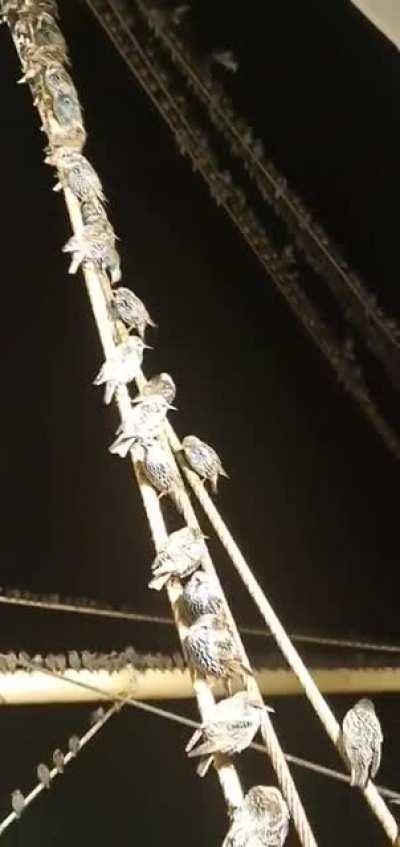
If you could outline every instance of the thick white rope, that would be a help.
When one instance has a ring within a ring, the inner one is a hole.
[[[245,586],[260,612],[287,661],[299,680],[310,702],[335,746],[340,752],[339,745],[341,734],[340,726],[328,704],[321,694],[315,682],[292,643],[279,619],[253,574],[231,534],[198,476],[186,466],[183,459],[178,455],[180,464],[187,479],[216,533],[220,539]],[[396,821],[377,791],[373,783],[369,781],[362,793],[393,844],[398,842],[399,830]],[[168,437],[174,451],[179,449],[179,441],[168,423]]]

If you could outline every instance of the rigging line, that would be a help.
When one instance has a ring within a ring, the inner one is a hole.
[[[29,666],[31,670],[38,671],[66,682],[92,691],[108,699],[112,699],[119,703],[138,709],[179,724],[193,728],[201,727],[200,723],[177,713],[137,700],[130,696],[121,695],[110,698],[108,693],[96,686],[76,680],[42,667],[33,662],[23,661],[20,666]],[[284,753],[286,759],[293,764],[311,770],[324,776],[330,777],[348,784],[351,782],[348,775],[306,759],[289,754]],[[393,799],[400,799],[400,793],[383,786],[375,785],[381,795]],[[249,746],[258,752],[265,754],[266,750],[265,746],[254,742]]]
[[[57,602],[19,597],[10,597],[0,594],[0,604],[23,606],[46,610],[81,614],[153,624],[175,626],[172,618],[165,616],[159,616],[114,608],[109,609],[98,606],[76,604],[65,602]],[[294,641],[319,645],[357,650],[400,654],[400,645],[378,643],[367,641],[336,638],[303,634],[290,634],[289,637]],[[239,630],[242,634],[272,639],[272,633],[262,628],[243,626],[239,626]]]
[[[110,718],[119,712],[124,704],[123,698],[115,703],[84,735],[80,737],[78,754],[82,748],[91,740],[108,721]],[[43,783],[39,781],[29,794],[24,797],[24,808],[32,803],[46,787]],[[19,819],[16,813],[12,811],[0,824],[0,837],[10,825]],[[65,756],[63,761],[64,767],[70,763],[72,759],[75,759],[77,754],[70,751]],[[55,767],[49,771],[51,781],[53,781],[61,772]]]
[[[282,199],[299,225],[301,231],[306,231],[312,241],[317,245],[319,250],[333,267],[336,272],[358,301],[365,308],[363,296],[367,297],[353,281],[350,276],[338,262],[334,255],[318,234],[308,219],[309,214],[305,208],[304,215],[291,197],[287,187],[283,186],[283,178],[279,175],[275,176],[269,172],[267,168],[237,128],[225,110],[203,82],[196,69],[179,47],[179,42],[175,37],[171,38],[164,28],[152,28],[149,19],[149,11],[141,0],[136,0],[136,4],[157,38],[162,41],[169,51],[176,64],[180,66],[198,90],[200,99],[206,100],[211,110],[211,118],[214,113],[220,117],[228,130],[263,176],[269,182],[278,198]],[[368,314],[396,348],[400,346],[398,338],[391,332],[390,328],[374,309],[368,308]],[[229,105],[233,113],[233,107],[230,101]]]
[[[223,197],[219,203],[224,209],[268,275],[272,280],[318,348],[323,354],[347,389],[352,395],[376,431],[381,436],[387,447],[396,457],[400,459],[400,443],[394,430],[387,422],[374,402],[365,384],[360,384],[354,377],[333,334],[298,284],[272,267],[273,256],[266,257],[266,249],[261,253],[256,245],[249,228],[242,224],[239,217],[232,209]],[[112,41],[134,75],[138,80],[175,136],[177,129],[137,69],[126,54],[115,36],[96,7],[97,0],[86,0],[89,7]],[[212,183],[202,163],[196,157],[189,148],[188,154],[211,189]],[[124,23],[124,28],[136,50],[142,53],[138,41]],[[188,125],[182,117],[181,111],[169,93],[169,99],[183,124]],[[157,80],[153,62],[150,71]],[[162,81],[158,81],[159,87],[165,91]]]

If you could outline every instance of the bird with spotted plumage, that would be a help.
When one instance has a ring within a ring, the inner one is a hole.
[[[279,789],[273,786],[255,786],[249,790],[240,806],[233,811],[232,818],[232,823],[223,843],[222,847],[283,847],[288,834],[290,817],[287,805]]]
[[[115,246],[115,235],[106,218],[93,224],[85,225],[82,232],[71,237],[62,249],[67,253],[72,253],[72,258],[68,273],[75,274],[81,265],[91,261],[101,270],[108,274],[111,284],[118,283],[121,277],[120,258]]]
[[[167,373],[163,372],[154,376],[148,380],[141,390],[139,395],[135,398],[135,402],[153,395],[158,395],[164,397],[170,405],[173,403],[176,395],[176,388],[173,378]]]
[[[147,326],[156,327],[156,325],[150,316],[144,304],[131,290],[124,287],[120,287],[115,289],[112,295],[111,310],[113,317],[122,321],[126,326],[129,332],[133,329],[137,331],[140,337],[144,338]]]
[[[110,404],[117,388],[122,385],[126,385],[135,379],[140,369],[142,362],[144,349],[148,347],[140,338],[134,336],[115,346],[115,352],[113,356],[105,360],[101,368],[94,381],[93,385],[100,385],[105,384],[105,390],[104,401],[106,405]]]
[[[343,748],[351,768],[351,786],[356,786],[360,788],[365,788],[370,778],[374,778],[379,770],[383,737],[381,726],[372,701],[366,698],[362,698],[345,715],[342,726],[342,738]]]
[[[218,488],[218,477],[223,476],[229,478],[223,467],[220,458],[214,449],[194,435],[190,435],[185,437],[182,441],[181,449],[189,466],[199,475],[202,480],[210,480],[212,491],[217,494]]]
[[[75,150],[67,150],[61,147],[51,155],[46,157],[45,161],[57,167],[59,174],[59,180],[53,190],[58,191],[64,188],[70,189],[80,202],[93,198],[105,203],[105,198],[101,182],[95,170],[89,161],[82,154]]]
[[[184,618],[188,623],[192,624],[200,617],[206,614],[218,614],[223,610],[224,602],[217,580],[212,576],[199,569],[192,576],[188,582],[184,586],[181,598],[181,606]]]
[[[193,735],[189,741],[185,749],[189,757],[202,757],[196,772],[202,777],[206,774],[216,754],[221,754],[231,757],[245,750],[251,743],[260,727],[263,715],[267,711],[274,711],[271,707],[265,706],[262,701],[252,698],[247,691],[240,691],[232,696],[222,700],[215,704],[209,717]],[[202,743],[195,747],[200,739]]]
[[[180,514],[184,512],[182,497],[184,493],[184,487],[182,479],[178,471],[163,446],[156,438],[142,445],[144,454],[142,461],[142,467],[145,477],[158,492],[159,498],[169,494]]]
[[[191,575],[199,566],[203,557],[206,553],[205,536],[199,528],[186,526],[181,529],[171,533],[162,548],[157,554],[152,564],[153,577],[148,587],[158,591],[163,588],[170,579],[175,578],[183,579]]]
[[[252,670],[244,663],[237,643],[233,635],[230,631],[224,617],[211,614],[201,616],[190,628],[189,632],[184,641],[184,651],[189,665],[194,674],[207,678],[223,679],[228,682],[235,677],[239,677],[244,680],[249,676],[253,676]]]
[[[134,446],[147,444],[150,440],[158,435],[162,424],[169,409],[173,409],[176,407],[171,406],[164,397],[154,395],[143,399],[131,409],[123,424],[118,427],[116,439],[109,448],[109,452],[124,458]]]

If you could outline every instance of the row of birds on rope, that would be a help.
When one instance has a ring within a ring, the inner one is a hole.
[[[79,201],[84,226],[81,234],[72,236],[63,251],[73,253],[69,273],[76,273],[80,265],[91,262],[115,284],[121,280],[120,260],[115,247],[115,236],[104,207],[105,199],[101,183],[93,167],[81,152],[86,138],[78,96],[71,78],[63,65],[69,62],[65,42],[56,21],[56,7],[53,0],[6,0],[3,4],[3,14],[11,28],[24,70],[22,81],[29,81],[44,119],[43,128],[51,141],[45,161],[57,168],[59,179],[54,189],[68,188]],[[205,538],[200,529],[186,526],[170,534],[153,562],[150,589],[161,590],[170,580],[190,578],[183,587],[182,613],[190,626],[184,642],[184,652],[193,675],[226,681],[230,695],[230,682],[235,676],[245,681],[253,672],[244,664],[224,614],[224,602],[216,582],[199,568],[206,553]],[[176,390],[172,377],[163,373],[152,378],[133,401],[130,414],[118,430],[109,452],[125,457],[130,452],[141,451],[143,472],[160,496],[170,493],[180,512],[183,481],[163,447],[160,438],[163,423],[175,397]],[[215,755],[233,756],[247,748],[255,736],[269,707],[256,702],[245,689],[223,699],[214,706],[209,718],[193,735],[186,747],[189,757],[201,757],[198,774],[205,775]],[[123,322],[129,330],[139,333],[116,345],[115,354],[105,361],[94,381],[95,385],[105,384],[105,403],[110,403],[119,386],[131,383],[139,374],[146,345],[144,339],[146,327],[155,325],[141,300],[129,288],[114,289],[110,305],[110,317]],[[228,847],[252,844],[282,847],[290,825],[288,808],[279,790],[272,786],[256,786],[248,792],[242,804],[232,812],[232,823],[224,843]],[[352,784],[363,786],[378,770],[382,737],[381,729],[370,701],[363,700],[347,713],[343,725],[343,746],[352,768]],[[226,475],[216,451],[195,436],[188,436],[182,440],[181,449],[189,466],[216,491],[218,476]]]

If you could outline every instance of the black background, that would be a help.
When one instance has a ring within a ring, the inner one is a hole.
[[[193,431],[217,448],[232,479],[222,482],[219,506],[286,626],[293,631],[399,640],[397,465],[338,383],[186,160],[178,157],[170,135],[81,0],[65,0],[61,15],[90,137],[86,151],[102,178],[122,252],[124,282],[143,298],[159,328],[148,338],[156,350],[146,353],[146,372],[171,371],[178,385],[176,424],[180,434]],[[101,363],[101,352],[81,277],[67,277],[67,260],[60,249],[71,233],[60,197],[51,193],[52,173],[43,163],[43,140],[27,87],[14,85],[20,71],[6,27],[1,32],[2,251],[1,370],[3,398],[0,446],[2,509],[0,576],[2,585],[93,597],[166,614],[167,600],[146,590],[152,549],[143,512],[128,465],[107,453],[117,420],[91,382]],[[331,4],[242,2],[203,0],[195,5],[194,22],[206,46],[232,47],[241,62],[238,76],[228,80],[230,92],[284,173],[317,213],[371,289],[394,313],[398,304],[399,60],[397,51],[344,0]],[[213,775],[201,783],[183,754],[187,731],[126,709],[5,837],[4,845],[110,844],[122,838],[154,845],[172,839],[178,844],[220,844],[226,827],[222,800]],[[146,625],[119,624],[1,607],[1,650],[119,649],[131,642],[139,649],[178,649],[175,636]],[[34,783],[36,764],[87,726],[87,707],[4,708],[1,714],[0,811],[8,813],[10,792],[18,786],[26,793]],[[297,770],[295,776],[321,845],[384,844],[384,836],[358,795],[326,779]],[[337,758],[303,697],[276,701],[276,726],[285,750],[338,766]],[[398,787],[399,724],[397,695],[375,697],[386,740],[380,782]],[[211,544],[235,612],[243,621],[260,622],[215,541]],[[261,757],[246,752],[242,768],[246,787],[272,778]],[[340,718],[353,698],[331,697],[331,703]],[[193,704],[170,704],[195,715]]]

